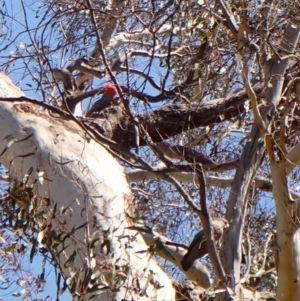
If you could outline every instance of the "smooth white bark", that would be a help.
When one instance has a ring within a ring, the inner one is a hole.
[[[71,209],[72,213],[58,215],[55,221],[54,229],[60,228],[68,234],[74,226],[77,227],[88,221],[90,226],[76,231],[71,237],[69,245],[61,255],[59,261],[62,267],[74,250],[78,252],[73,265],[69,268],[65,268],[63,272],[70,275],[80,275],[80,269],[86,264],[96,271],[93,261],[100,258],[103,264],[106,260],[114,273],[114,265],[130,267],[128,271],[123,284],[116,293],[108,289],[102,291],[102,297],[96,300],[122,300],[134,298],[141,300],[158,300],[171,301],[175,300],[175,293],[171,280],[160,268],[148,252],[142,255],[135,252],[148,249],[141,236],[134,231],[130,231],[125,228],[131,225],[126,216],[130,210],[131,192],[125,177],[123,169],[104,147],[92,139],[86,139],[86,133],[73,121],[52,117],[34,105],[22,102],[20,97],[20,102],[14,102],[0,101],[0,153],[7,148],[0,159],[1,163],[9,170],[9,175],[21,181],[30,168],[34,169],[30,179],[32,183],[38,179],[34,186],[37,197],[49,197],[52,202],[58,204],[58,210],[63,207]],[[92,225],[93,217],[96,218],[99,229],[99,241],[103,242],[103,232],[107,230],[112,252],[106,256],[97,254],[95,250],[88,254],[85,241],[95,235],[95,229]],[[2,100],[9,96],[14,97],[24,96],[22,92],[12,84],[10,80],[2,73],[0,77],[0,96]],[[146,291],[142,295],[132,289],[132,284],[137,282]],[[161,288],[154,287],[153,282],[149,282],[150,275],[158,283]],[[108,277],[105,281],[106,286],[111,287],[115,284]],[[39,177],[43,171],[43,180]],[[135,239],[129,239],[135,235]]]
[[[143,180],[156,178],[160,179],[164,179],[164,175],[161,171],[159,172],[153,172],[145,170],[135,169],[136,170],[131,170],[125,173],[129,182],[134,182],[143,181]],[[233,177],[209,176],[209,175],[205,177],[207,186],[213,186],[223,188],[230,187],[234,179]],[[191,172],[165,172],[173,178],[182,183],[188,183],[199,184],[199,180],[195,174]],[[254,186],[264,191],[272,192],[272,183],[269,179],[260,176],[256,176],[254,180]],[[291,191],[291,196],[292,194],[293,199],[300,199],[300,196],[295,191]]]

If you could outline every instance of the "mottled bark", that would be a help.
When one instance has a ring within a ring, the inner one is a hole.
[[[230,279],[230,284],[238,295],[239,294],[240,284],[241,240],[249,190],[251,186],[257,169],[261,160],[264,151],[263,140],[256,124],[254,125],[251,133],[250,140],[245,145],[241,159],[235,175],[234,181],[231,188],[226,214],[226,218],[230,223],[229,228],[225,230],[224,239],[224,243],[222,247],[222,257],[226,273]],[[289,57],[281,60],[276,56],[265,63],[266,89],[265,95],[273,109],[277,105],[280,99],[283,86],[285,71],[289,63]],[[286,53],[293,53],[295,45],[297,44],[300,32],[298,28],[291,24],[288,24],[286,30],[286,36],[282,46]],[[266,107],[262,111],[262,118],[266,120],[267,115],[271,108]],[[281,277],[288,277],[286,275]]]
[[[210,101],[201,103],[165,105],[158,109],[136,116],[136,118],[141,125],[146,129],[148,134],[153,142],[160,142],[176,135],[192,129],[211,124],[217,124],[233,118],[237,116],[244,111],[244,104],[248,99],[247,94],[243,91],[239,92],[239,93],[232,95],[225,99],[217,99]],[[130,148],[136,146],[136,139],[133,122],[130,119],[126,119],[116,128],[111,138],[125,147],[129,147]],[[147,143],[141,134],[140,145],[141,146],[147,145]],[[256,88],[257,93],[260,93],[260,88]]]

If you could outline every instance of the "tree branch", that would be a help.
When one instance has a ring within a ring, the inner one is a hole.
[[[243,90],[226,98],[216,99],[205,103],[181,104],[165,105],[156,110],[135,116],[140,124],[144,127],[154,143],[160,142],[176,135],[192,129],[204,126],[221,123],[226,120],[230,120],[236,116],[240,115],[244,110],[243,104],[248,100],[248,96]],[[134,126],[130,120],[123,120],[116,128],[112,136],[113,140],[117,141],[124,146],[130,148],[135,146],[135,135]],[[165,94],[161,94],[156,100],[161,101],[166,98]],[[141,137],[139,144],[141,146],[146,145],[146,141]],[[258,94],[262,90],[257,86],[255,90]],[[129,89],[125,90],[124,87],[121,87],[123,91],[131,93]],[[193,120],[193,122],[189,122],[189,120]],[[143,93],[138,93],[143,95]]]

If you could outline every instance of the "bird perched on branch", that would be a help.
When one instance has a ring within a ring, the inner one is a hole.
[[[88,117],[92,115],[92,113],[101,111],[107,107],[111,104],[117,91],[116,87],[113,85],[109,83],[105,83],[104,86],[104,90],[103,94],[101,98],[95,102],[91,109],[87,112],[86,117]]]
[[[184,271],[186,271],[190,269],[190,268],[193,264],[195,260],[204,256],[208,253],[208,250],[204,232],[202,228],[195,236],[193,240],[188,249],[188,251],[183,258],[181,262],[182,267]],[[228,224],[227,220],[220,218],[216,218],[211,221],[212,226],[214,230],[214,237],[216,242],[218,242],[223,234],[223,229],[228,226]]]

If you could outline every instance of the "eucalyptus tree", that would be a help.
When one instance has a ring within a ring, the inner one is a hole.
[[[8,173],[7,180],[9,184],[2,197],[2,224],[7,231],[11,229],[18,239],[9,238],[7,244],[16,245],[32,259],[38,251],[53,263],[58,272],[58,294],[68,288],[74,300],[200,300],[207,297],[240,300],[285,300],[298,300],[300,293],[298,278],[300,246],[298,228],[299,220],[297,187],[299,182],[299,112],[297,103],[300,98],[299,71],[299,4],[287,1],[189,1],[181,0],[159,1],[85,0],[79,1],[57,0],[34,3],[28,0],[19,0],[21,11],[16,11],[3,2],[2,57],[0,116],[1,133],[0,158]],[[100,97],[110,95],[104,106],[92,106]],[[187,265],[181,262],[191,251],[194,259]],[[215,224],[222,220],[222,229]],[[17,248],[10,248],[12,257]],[[46,281],[40,274],[39,281]]]

